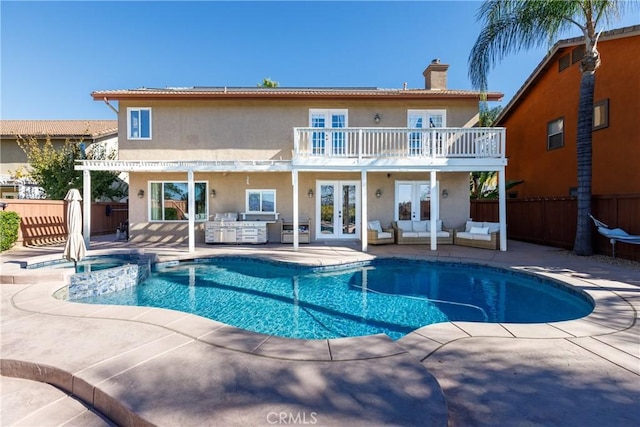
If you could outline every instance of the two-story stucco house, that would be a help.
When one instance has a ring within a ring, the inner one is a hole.
[[[85,179],[90,181],[88,170],[104,169],[125,171],[130,173],[130,234],[132,241],[187,242],[192,251],[196,242],[291,242],[296,250],[301,241],[361,240],[363,250],[367,249],[366,224],[375,219],[386,225],[395,220],[429,220],[434,230],[438,219],[450,228],[463,226],[469,215],[469,171],[498,171],[502,184],[506,165],[504,128],[476,128],[480,92],[446,89],[448,66],[435,60],[424,70],[425,89],[206,87],[93,91],[92,96],[96,101],[118,102],[119,160],[111,162],[84,161],[78,168],[84,170]],[[233,213],[232,217],[249,226],[225,236],[222,228],[208,229],[226,219],[223,213]],[[502,250],[506,249],[504,186],[501,192]],[[283,239],[282,227],[290,225],[291,239]],[[488,93],[487,100],[500,100],[502,93]],[[434,232],[430,248],[438,246]]]

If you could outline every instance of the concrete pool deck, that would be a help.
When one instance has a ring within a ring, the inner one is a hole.
[[[148,425],[270,425],[279,424],[318,425],[542,425],[608,426],[640,424],[640,333],[637,321],[640,304],[640,272],[635,265],[616,265],[597,257],[575,257],[557,249],[510,241],[508,252],[442,245],[435,253],[420,245],[390,245],[371,247],[368,255],[358,251],[356,245],[302,245],[297,253],[288,245],[228,246],[199,245],[192,255],[182,246],[136,246],[107,238],[92,242],[92,254],[134,249],[158,255],[161,260],[236,254],[321,265],[384,256],[469,262],[522,270],[562,280],[586,291],[596,302],[596,309],[584,319],[535,325],[456,322],[427,326],[394,342],[383,336],[329,340],[290,340],[251,333],[192,315],[159,309],[76,304],[54,299],[51,294],[64,285],[63,277],[70,269],[19,270],[19,261],[61,257],[62,247],[16,248],[2,254],[1,350],[2,425]]]

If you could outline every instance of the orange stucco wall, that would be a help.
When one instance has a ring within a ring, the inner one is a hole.
[[[513,188],[518,197],[567,196],[571,188],[577,186],[576,135],[580,77],[579,61],[559,73],[558,59],[573,49],[559,50],[512,111],[499,125],[507,128],[507,154],[509,161],[506,173],[507,180],[526,180],[523,184]],[[640,79],[637,74],[640,67],[640,56],[631,53],[640,51],[640,35],[601,41],[598,46],[601,57],[601,67],[597,70],[594,103],[604,99],[609,99],[609,127],[593,131],[592,194],[617,194],[640,193]],[[564,147],[547,151],[547,123],[564,116]]]

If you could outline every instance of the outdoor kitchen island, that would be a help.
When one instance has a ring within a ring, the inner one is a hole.
[[[230,213],[217,213],[212,221],[205,222],[205,243],[249,244],[260,244],[268,242],[268,232],[267,225],[276,222],[278,214],[272,214],[264,215],[260,214]]]

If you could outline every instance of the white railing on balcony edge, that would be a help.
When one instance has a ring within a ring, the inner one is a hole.
[[[398,128],[294,128],[294,158],[310,158],[314,157],[335,158],[356,158],[361,159],[386,158],[503,158],[505,151],[505,128],[438,128],[420,129]]]

